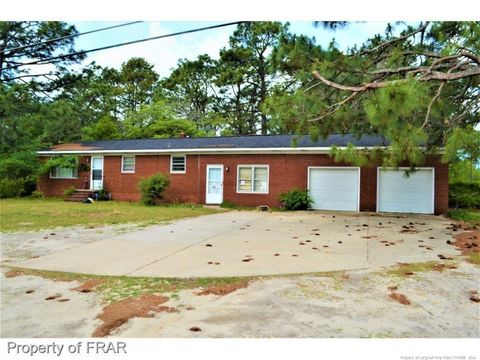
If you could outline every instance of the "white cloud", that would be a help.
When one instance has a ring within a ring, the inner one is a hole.
[[[90,54],[86,61],[95,61],[99,65],[119,68],[123,62],[127,61],[132,57],[143,57],[150,63],[154,65],[155,69],[161,77],[169,75],[171,69],[175,67],[179,59],[185,58],[193,60],[199,55],[206,53],[212,57],[216,58],[220,49],[228,44],[228,39],[233,30],[233,27],[217,29],[191,34],[187,34],[144,42],[111,49]],[[157,22],[151,22],[148,26],[148,37],[156,36],[175,32],[169,28]]]
[[[179,60],[185,58],[192,60],[205,53],[214,58],[218,58],[219,50],[228,45],[229,36],[234,32],[235,26],[215,29],[165,38],[89,53],[84,65],[92,61],[102,66],[120,68],[121,64],[133,57],[142,57],[152,64],[161,77],[168,76]],[[97,35],[87,35],[79,40],[83,42],[78,48],[87,49],[144,38],[172,33],[213,24],[206,22],[201,23],[181,22],[148,22]],[[335,31],[330,31],[321,27],[315,28],[311,22],[293,22],[290,30],[296,33],[301,33],[316,37],[318,43],[326,47],[333,37],[341,49],[345,50],[355,44],[359,45],[376,33],[383,33],[387,24],[386,22],[358,22],[350,23],[346,28]],[[112,25],[108,23],[95,23],[91,28]],[[83,31],[92,29],[79,22],[78,26]],[[34,72],[42,72],[45,67],[35,66]],[[398,25],[397,32],[404,27]]]

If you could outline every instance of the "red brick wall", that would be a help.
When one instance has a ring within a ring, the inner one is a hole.
[[[336,166],[341,166],[326,155],[272,155],[201,155],[199,160],[200,166],[201,181],[200,186],[200,196],[201,202],[205,202],[206,182],[206,168],[207,164],[223,164],[225,169],[228,165],[229,171],[224,171],[224,200],[230,201],[239,205],[267,205],[276,207],[280,206],[279,194],[287,191],[295,187],[303,189],[307,189],[307,182],[308,166],[325,166],[329,165]],[[237,165],[249,165],[247,164],[269,165],[269,194],[248,194],[236,192],[237,170]]]
[[[114,199],[136,201],[140,198],[138,187],[139,180],[158,172],[162,172],[169,175],[171,183],[165,195],[165,202],[182,202],[205,203],[206,183],[206,165],[211,164],[222,164],[224,168],[224,199],[239,205],[258,205],[262,204],[277,207],[281,205],[277,195],[295,187],[307,189],[308,166],[344,166],[337,163],[327,155],[314,155],[310,154],[298,155],[265,155],[187,155],[186,174],[170,174],[170,155],[142,155],[136,156],[135,174],[121,174],[121,156],[104,156],[104,185],[107,191],[111,192]],[[269,194],[238,194],[236,190],[237,168],[239,164],[248,164],[269,165]],[[435,167],[435,213],[445,213],[448,208],[448,165],[440,162],[439,158],[430,158],[424,166],[429,167]],[[376,211],[377,167],[362,167],[360,178],[360,211]],[[83,176],[89,176],[89,172],[81,173],[78,180],[59,180],[44,178],[39,182],[40,189],[48,195],[61,195],[70,185],[83,187]]]
[[[362,167],[360,171],[360,211],[371,211],[376,212],[377,183],[377,167]]]
[[[130,200],[137,201],[141,198],[138,188],[138,183],[141,179],[146,178],[153,174],[161,172],[170,176],[170,185],[165,194],[165,201],[170,202],[185,202],[200,203],[198,186],[199,180],[196,155],[186,157],[186,166],[187,172],[184,174],[170,174],[170,155],[144,155],[135,157],[135,173],[121,173],[121,156],[104,156],[104,187],[111,193],[113,198],[119,200]]]
[[[41,191],[47,196],[62,196],[65,190],[72,186],[78,189],[82,189],[86,180],[87,184],[86,188],[88,189],[90,185],[90,170],[86,170],[84,171],[79,171],[77,179],[51,179],[49,174],[43,175],[37,183],[37,190]],[[90,164],[89,165],[90,158],[89,156],[80,158],[80,163],[83,164],[89,168]],[[46,162],[47,158],[44,159]]]
[[[425,167],[434,167],[435,169],[434,179],[435,185],[434,198],[435,206],[435,214],[442,214],[447,212],[448,208],[448,164],[441,162],[440,157],[436,157],[434,158],[429,158],[426,162]]]

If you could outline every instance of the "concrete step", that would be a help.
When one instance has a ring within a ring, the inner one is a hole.
[[[64,199],[65,201],[80,202],[84,200],[85,198],[89,197],[93,197],[93,191],[87,190],[77,190],[77,191],[73,193],[69,196]]]

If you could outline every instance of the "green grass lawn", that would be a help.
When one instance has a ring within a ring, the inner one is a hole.
[[[153,224],[183,218],[215,213],[220,211],[199,206],[176,205],[146,206],[136,203],[112,201],[98,202],[94,204],[89,204],[66,202],[60,199],[6,199],[0,200],[0,232],[23,231],[80,225],[91,226],[109,224],[136,223],[141,224]]]
[[[447,215],[451,218],[455,220],[464,222],[469,223],[473,225],[480,225],[480,209],[453,209],[449,210]]]

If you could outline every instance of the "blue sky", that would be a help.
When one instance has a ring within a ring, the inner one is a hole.
[[[135,56],[143,57],[155,66],[155,70],[162,76],[168,76],[171,68],[175,67],[178,60],[183,58],[194,59],[199,55],[206,53],[216,58],[220,49],[228,45],[228,39],[236,26],[227,27],[162,39],[96,52],[88,54],[87,63],[94,60],[100,65],[119,68],[122,63]],[[162,21],[158,22],[144,22],[101,32],[78,37],[76,41],[76,48],[84,50],[127,41],[222,23],[221,21],[215,22],[185,21]],[[290,31],[294,33],[307,35],[316,38],[318,44],[326,46],[334,37],[340,48],[344,49],[363,42],[374,34],[383,32],[387,24],[386,22],[372,22],[352,23],[346,28],[335,31],[326,30],[321,27],[316,28],[311,21],[302,21],[298,22],[291,22]],[[80,32],[96,29],[122,23],[111,21],[77,21],[73,23]]]

